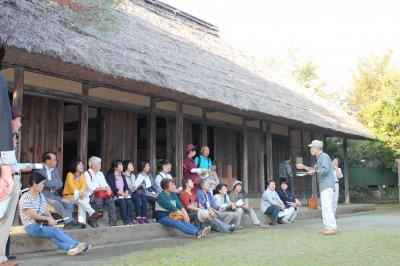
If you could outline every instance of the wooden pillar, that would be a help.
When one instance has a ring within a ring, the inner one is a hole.
[[[400,159],[396,159],[396,161],[398,169],[398,182],[399,198],[399,205],[400,203]]]
[[[246,120],[244,119],[243,118],[242,133],[242,157],[243,155],[242,164],[242,178],[243,186],[245,193],[248,193],[249,184],[248,175],[248,136]]]
[[[172,129],[173,123],[171,120],[174,118],[167,117],[166,120],[166,155],[168,160],[172,161],[173,159],[173,138]]]
[[[14,71],[14,86],[12,94],[13,101],[12,103],[13,107],[15,107],[22,111],[23,101],[23,97],[24,77],[24,68],[20,67],[16,67]],[[17,160],[20,161],[21,147],[21,132],[16,133],[18,137],[18,141],[15,148]]]
[[[150,164],[153,174],[156,174],[157,170],[156,153],[156,103],[155,98],[151,98],[150,103],[150,107],[149,124],[148,128],[149,146],[149,160]]]
[[[311,177],[312,181],[312,194],[317,198],[318,198],[318,194],[317,181],[317,176],[315,175]],[[312,167],[315,163],[316,158],[314,157],[315,156],[311,157],[311,165]],[[314,136],[315,137],[313,132],[310,133],[311,141],[314,140]]]
[[[347,144],[347,140],[345,137],[343,140],[343,158],[344,174],[345,192],[345,203],[348,204],[350,203],[349,188],[349,168],[348,163]]]
[[[262,121],[259,122],[260,128],[260,144],[261,146],[260,151],[260,155],[259,159],[260,163],[259,164],[259,187],[260,191],[264,191],[265,189],[265,170],[264,166],[265,162],[265,154],[264,150],[266,147],[266,145],[264,145],[265,138],[264,135],[264,122]]]
[[[271,125],[268,123],[266,123],[266,141],[265,143],[266,147],[267,165],[267,179],[269,180],[273,180],[274,174],[273,167],[272,144],[272,140]]]
[[[183,176],[183,159],[184,155],[183,138],[183,104],[181,103],[176,103],[177,104],[176,119],[176,141],[175,164],[177,184],[176,184],[178,188],[182,182]]]
[[[203,146],[207,146],[208,141],[207,128],[206,114],[206,110],[204,108],[202,111],[202,127],[201,132],[202,130],[201,139],[201,145]]]
[[[137,146],[138,140],[138,117],[136,113],[133,113],[132,116],[132,124],[133,122],[132,129],[133,133],[132,146],[131,148],[133,149],[133,162],[135,170],[136,172],[138,165],[138,144]]]
[[[79,116],[78,137],[77,158],[80,158],[83,162],[85,169],[89,166],[87,165],[88,141],[88,119],[89,121],[88,114],[88,103],[85,101],[79,105]],[[82,95],[87,96],[88,96],[88,84],[82,84]]]

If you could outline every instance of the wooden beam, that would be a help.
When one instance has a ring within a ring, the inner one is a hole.
[[[248,193],[249,192],[248,188],[249,188],[248,166],[248,138],[247,125],[246,120],[243,119],[242,132],[242,157],[243,155],[242,164],[242,176],[243,186],[245,193]]]
[[[88,149],[88,138],[89,118],[88,103],[85,101],[79,105],[79,113],[78,138],[77,157],[81,159],[83,162],[85,168],[88,167],[87,163]],[[88,94],[88,89],[89,91],[88,85],[84,83],[83,85],[82,83],[82,95],[87,96]]]
[[[203,107],[202,112],[202,117],[201,132],[202,130],[201,137],[201,145],[206,146],[208,145],[207,124],[207,118],[206,114],[207,114],[205,109]]]
[[[148,128],[149,148],[149,159],[152,171],[155,176],[157,170],[156,153],[156,129],[157,131],[156,124],[156,118],[157,120],[156,111],[156,101],[153,97],[150,100],[150,111],[148,123],[149,123],[147,128]]]
[[[264,145],[265,138],[264,135],[264,123],[263,121],[259,121],[260,129],[260,146],[261,144],[259,159],[259,187],[260,191],[264,191],[265,189],[265,167],[264,169],[265,163],[265,154],[264,150],[266,147],[266,145]]]
[[[12,106],[18,108],[21,112],[22,110],[23,105],[24,83],[24,68],[20,67],[16,67],[14,71],[14,84],[12,94]],[[15,148],[17,160],[20,161],[21,151],[21,131],[17,133],[17,137],[18,141]]]
[[[183,139],[183,104],[179,102],[175,104],[177,105],[176,119],[176,140],[175,147],[176,145],[175,160],[175,170],[177,182],[177,188],[181,185],[183,177],[183,158],[184,154]]]
[[[271,125],[268,123],[266,123],[266,139],[265,143],[266,147],[267,163],[267,179],[269,180],[273,180],[274,176],[273,163],[273,159],[272,152],[273,154],[272,147],[272,140]]]
[[[347,139],[344,138],[343,141],[343,158],[344,174],[345,192],[345,203],[348,204],[350,203],[349,188],[349,172],[348,155],[347,148],[348,146]]]

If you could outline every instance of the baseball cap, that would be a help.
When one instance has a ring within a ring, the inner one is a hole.
[[[322,149],[323,147],[323,142],[319,140],[314,140],[307,146],[310,147],[316,147]]]

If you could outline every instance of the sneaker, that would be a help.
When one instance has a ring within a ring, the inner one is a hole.
[[[233,231],[237,230],[237,228],[235,224],[231,224],[229,227],[229,229],[230,233],[235,232]]]
[[[144,224],[144,220],[140,217],[139,217],[137,218],[136,219],[137,223],[140,224]]]
[[[116,222],[111,222],[110,226],[113,227],[118,226]]]
[[[147,217],[146,218],[142,218],[144,223],[149,224],[150,222]]]
[[[86,229],[87,227],[87,225],[83,223],[79,223],[81,229]]]
[[[72,222],[68,222],[70,223],[65,223],[63,229],[66,230],[70,230],[77,229],[77,225],[76,225]],[[80,229],[80,226],[79,227]]]
[[[270,220],[269,225],[272,226],[276,225],[276,222],[271,221]]]
[[[204,236],[202,236],[202,231],[200,230],[198,230],[195,234],[196,239],[200,239]]]
[[[87,245],[86,243],[79,243],[76,247],[69,250],[67,254],[70,256],[74,256],[78,254],[83,252],[85,249]]]
[[[86,244],[86,246],[84,250],[83,249],[83,253],[90,251],[92,249],[92,245],[90,244]]]
[[[89,218],[87,222],[90,226],[94,228],[98,228],[99,226],[97,223],[97,221],[95,219]]]
[[[211,228],[212,227],[208,226],[204,228],[203,228],[201,232],[202,238],[208,236],[206,235],[210,234],[211,230]]]

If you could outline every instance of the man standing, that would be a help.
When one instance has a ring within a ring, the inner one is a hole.
[[[63,201],[58,192],[59,189],[63,187],[62,177],[58,169],[56,168],[57,164],[57,158],[55,152],[45,152],[42,157],[42,161],[44,166],[43,169],[39,170],[40,174],[47,178],[44,183],[43,195],[45,196],[48,204],[54,211],[65,219],[66,217],[64,229],[72,229],[79,225],[72,219],[73,207],[73,203],[71,202]]]
[[[280,183],[284,182],[288,184],[288,190],[292,193],[293,193],[292,186],[292,180],[293,172],[291,164],[291,159],[290,155],[286,155],[283,162],[279,165],[279,176],[280,180],[279,181]]]
[[[318,179],[320,192],[321,202],[322,216],[324,225],[324,229],[320,230],[320,233],[327,235],[332,235],[337,233],[337,227],[335,217],[332,208],[332,204],[335,186],[335,182],[333,166],[329,155],[323,152],[323,142],[318,140],[313,140],[311,144],[307,145],[310,147],[310,152],[312,156],[316,156],[316,164],[312,167],[308,167],[302,164],[297,164],[296,167],[308,171],[308,175],[312,176],[317,175]]]
[[[7,262],[8,259],[5,253],[6,245],[14,217],[19,195],[20,185],[20,176],[13,176],[12,168],[17,166],[16,156],[13,143],[11,106],[8,95],[8,91],[5,80],[1,74],[0,77],[0,152],[0,165],[1,169],[0,174],[0,204],[4,205],[5,211],[3,216],[0,220],[0,263],[3,264],[13,265],[13,263]],[[1,68],[1,63],[5,55],[5,49],[0,39],[0,70]]]

